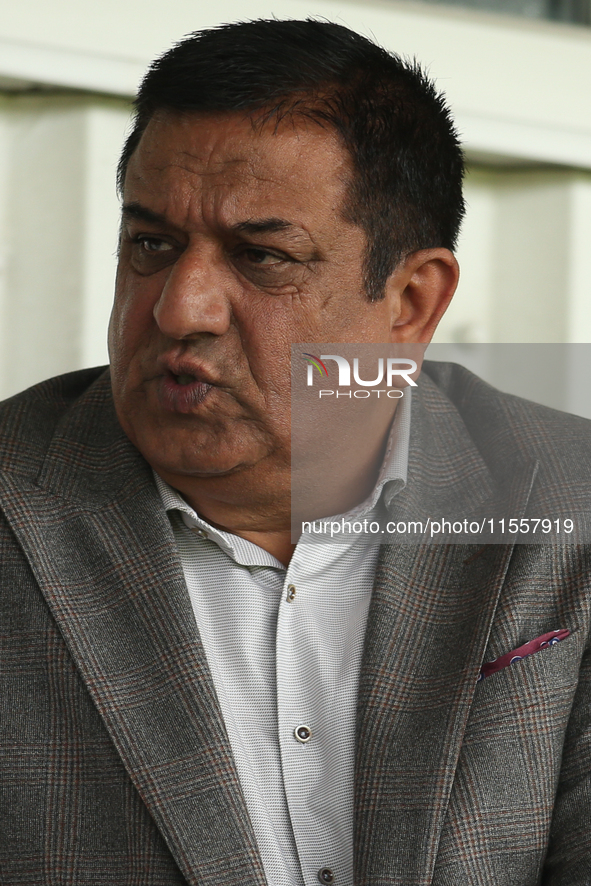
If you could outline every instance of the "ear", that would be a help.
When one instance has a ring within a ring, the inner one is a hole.
[[[388,280],[386,286],[386,297],[392,305],[391,322],[391,340],[398,342],[410,342],[429,343],[440,320],[448,306],[455,291],[459,278],[459,268],[456,258],[450,250],[443,248],[432,248],[418,251],[410,254],[396,268]]]

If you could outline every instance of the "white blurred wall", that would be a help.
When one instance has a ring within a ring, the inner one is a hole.
[[[0,34],[0,396],[6,396],[52,374],[106,361],[106,327],[113,288],[118,217],[114,180],[117,160],[129,116],[129,100],[147,63],[185,33],[220,22],[263,16],[292,17],[325,16],[374,37],[388,48],[419,58],[449,97],[466,144],[471,167],[466,188],[468,211],[459,250],[463,278],[453,305],[442,322],[436,341],[463,344],[473,342],[591,342],[591,287],[587,268],[591,229],[591,30],[407,2],[332,0],[257,0],[248,4],[222,0],[214,8],[198,0],[143,1],[31,0],[3,13]]]
[[[95,97],[13,95],[0,103],[0,192],[2,207],[0,226],[0,395],[7,396],[42,379],[65,371],[107,362],[106,333],[114,284],[119,204],[115,189],[115,172],[118,154],[129,119],[128,103]]]

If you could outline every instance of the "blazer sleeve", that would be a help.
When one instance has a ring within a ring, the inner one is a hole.
[[[552,820],[549,845],[541,881],[542,886],[588,886],[591,869],[591,649],[588,643],[581,665],[579,681],[566,734],[557,793]]]

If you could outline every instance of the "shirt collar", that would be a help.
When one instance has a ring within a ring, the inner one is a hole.
[[[392,498],[396,495],[406,486],[408,469],[412,389],[406,386],[404,396],[399,400],[390,431],[382,465],[375,485],[369,496],[361,503],[350,510],[347,515],[353,517],[361,516],[374,509],[383,494],[386,507],[390,506]]]
[[[236,562],[246,567],[266,566],[284,569],[285,567],[273,555],[246,539],[232,533],[221,530],[213,526],[200,516],[182,497],[175,489],[168,484],[154,471],[154,476],[157,488],[166,511],[170,518],[176,510],[185,526],[203,539],[209,539]]]

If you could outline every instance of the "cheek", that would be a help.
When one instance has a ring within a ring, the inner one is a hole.
[[[147,342],[154,324],[153,309],[153,303],[144,287],[133,286],[121,275],[117,281],[114,303],[109,325],[109,351],[112,362],[116,364],[129,360],[136,351],[141,348],[143,342]]]
[[[264,406],[264,421],[277,427],[289,426],[289,418],[291,379],[291,344],[298,338],[294,335],[293,318],[281,303],[269,301],[260,312],[256,308],[250,312],[248,318],[243,315],[236,318],[239,335],[239,343],[228,349],[228,356],[233,354],[247,373],[242,378],[251,377],[244,391],[252,396],[253,384]]]
[[[352,291],[348,296],[339,302],[335,301],[326,312],[326,321],[324,328],[326,336],[323,341],[364,342],[382,343],[390,341],[391,333],[391,312],[389,303],[384,299],[371,303],[363,291]],[[331,339],[331,329],[334,336]]]

